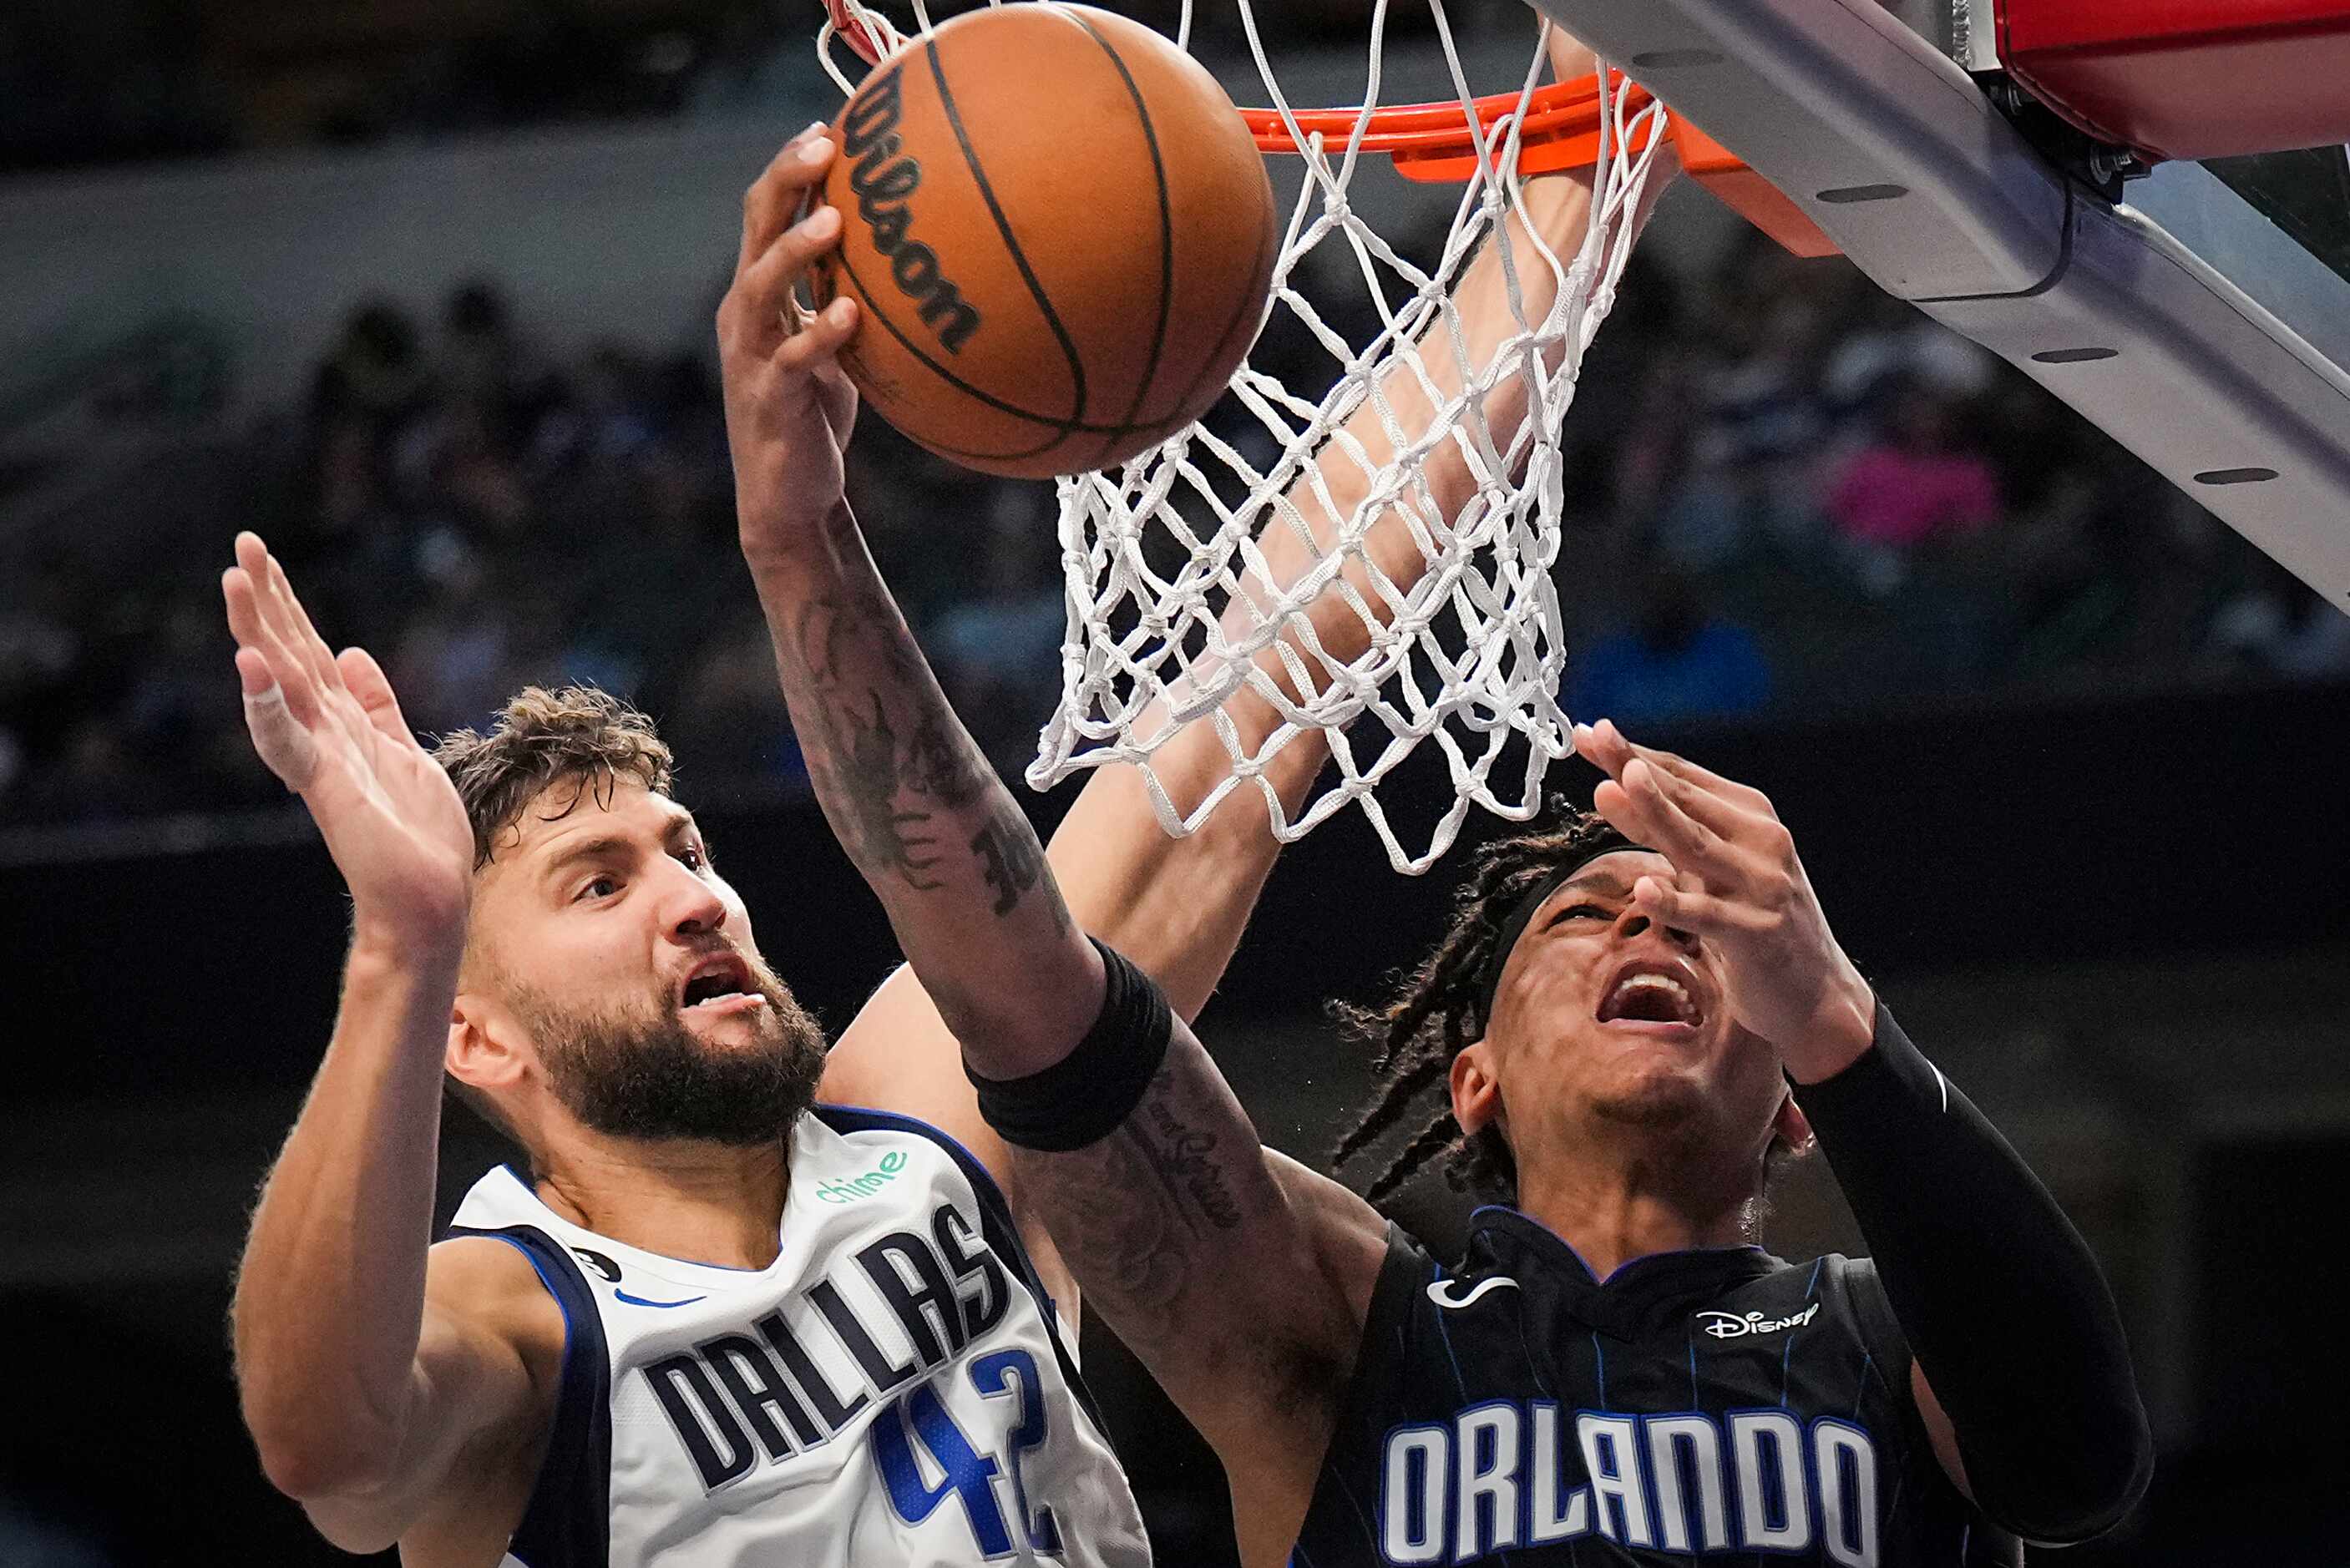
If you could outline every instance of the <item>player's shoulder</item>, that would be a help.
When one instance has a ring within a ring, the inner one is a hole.
[[[1758,1312],[1767,1318],[1798,1318],[1805,1324],[1837,1320],[1872,1331],[1881,1319],[1890,1322],[1881,1283],[1869,1259],[1830,1253],[1792,1261],[1770,1258],[1764,1266],[1722,1291],[1715,1304],[1723,1309],[1749,1314]]]
[[[1866,1258],[1831,1252],[1790,1260],[1762,1253],[1758,1267],[1737,1288],[1752,1291],[1779,1292],[1792,1289],[1799,1294],[1846,1293],[1856,1289],[1880,1290],[1873,1262]]]
[[[535,1376],[561,1362],[567,1333],[566,1317],[541,1262],[500,1234],[453,1235],[433,1244],[428,1251],[425,1293],[427,1307],[473,1333],[486,1334],[514,1345]]]
[[[935,1178],[954,1171],[969,1181],[983,1202],[1004,1200],[995,1171],[955,1132],[926,1118],[899,1110],[819,1099],[795,1128],[793,1153],[796,1179],[803,1175],[816,1179],[820,1199],[833,1197],[829,1185],[839,1181],[876,1183],[910,1170],[909,1159],[920,1160]]]
[[[545,1293],[536,1268],[526,1251],[512,1243],[501,1233],[466,1231],[446,1236],[429,1247],[427,1267],[427,1293],[457,1299],[490,1301],[514,1297],[531,1288]]]
[[[1822,1326],[1835,1325],[1859,1340],[1877,1360],[1888,1366],[1906,1366],[1910,1353],[1874,1262],[1866,1256],[1828,1253],[1789,1264],[1761,1281],[1774,1286],[1777,1296],[1820,1309],[1816,1319]]]

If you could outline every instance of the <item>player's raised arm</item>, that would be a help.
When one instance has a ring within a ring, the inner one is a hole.
[[[837,223],[821,214],[786,227],[782,190],[753,194],[741,266],[719,323],[730,429],[736,448],[740,534],[775,645],[779,676],[822,804],[844,846],[883,902],[910,964],[958,1038],[991,1125],[1014,1147],[1010,1167],[1099,1309],[1217,1446],[1239,1486],[1279,1485],[1294,1501],[1285,1526],[1294,1537],[1332,1422],[1338,1383],[1381,1252],[1378,1223],[1361,1204],[1336,1210],[1285,1183],[1212,1063],[1144,972],[1073,923],[1033,830],[945,701],[871,561],[840,488],[838,452],[854,415],[854,395],[832,358],[856,323],[847,311],[785,329],[791,279]],[[1266,1386],[1295,1391],[1268,1411]]]
[[[1119,766],[1095,771],[1047,849],[1075,919],[1135,960],[1162,985],[1179,1015],[1193,1019],[1222,977],[1279,852],[1261,794],[1235,790],[1194,834],[1175,839],[1162,832],[1139,771]],[[1527,180],[1524,215],[1511,212],[1503,223],[1526,317],[1537,320],[1550,308],[1557,282],[1535,253],[1534,237],[1563,260],[1579,251],[1592,214],[1588,179],[1561,173]],[[1299,481],[1286,498],[1316,539],[1326,544],[1368,490],[1364,464],[1383,465],[1397,449],[1378,410],[1367,399],[1317,459],[1315,479]],[[843,1037],[832,1072],[875,1098],[896,1082],[897,1066],[936,1025],[914,978],[900,972]],[[1488,243],[1464,271],[1454,290],[1470,365],[1482,366],[1517,328],[1498,241]],[[1153,767],[1180,811],[1186,813],[1222,778],[1230,759],[1211,721],[1199,720],[1158,751]],[[1265,776],[1292,815],[1302,807],[1330,752],[1320,733],[1297,735],[1271,759]],[[1337,659],[1352,658],[1367,647],[1368,628],[1335,586],[1312,605],[1308,617],[1320,647]],[[1408,590],[1429,566],[1401,517],[1391,514],[1369,532],[1369,550],[1389,582]],[[1397,355],[1379,378],[1406,443],[1424,434],[1436,408]],[[1440,507],[1450,517],[1475,493],[1475,479],[1459,445],[1446,441],[1428,454],[1423,471]],[[1313,566],[1312,553],[1295,529],[1277,520],[1259,540],[1276,582],[1292,581]],[[1224,708],[1244,747],[1254,751],[1282,721],[1274,706],[1244,686]],[[1483,413],[1501,447],[1527,414],[1523,380],[1508,377],[1489,396]],[[1439,318],[1418,344],[1440,400],[1461,386],[1460,362],[1435,340],[1447,330]],[[1591,52],[1554,27],[1548,44],[1555,76],[1569,80],[1594,68]],[[1670,144],[1659,149],[1649,197],[1630,222],[1641,224],[1675,168]],[[1260,661],[1276,680],[1288,680],[1278,652],[1269,650]],[[954,1121],[955,1107],[926,1096],[934,1118]],[[1367,586],[1359,566],[1347,575],[1357,590]],[[1382,607],[1383,597],[1364,591],[1360,602]],[[1235,608],[1228,629],[1239,630],[1246,610]]]
[[[1047,854],[1076,920],[1133,959],[1162,986],[1179,1016],[1194,1019],[1224,973],[1280,849],[1259,791],[1234,790],[1194,833],[1178,839],[1162,831],[1139,770],[1125,766],[1096,769],[1051,840]],[[903,1067],[939,1026],[913,976],[900,971],[879,993],[836,1048],[830,1073],[869,1099],[912,1093],[933,1120],[960,1123],[957,1090],[902,1083]],[[1557,282],[1535,253],[1534,237],[1564,261],[1581,249],[1592,213],[1588,179],[1555,173],[1525,182],[1525,212],[1503,219],[1526,317],[1539,320],[1551,306]],[[1377,407],[1367,399],[1285,498],[1319,544],[1326,545],[1368,491],[1364,462],[1379,467],[1397,451]],[[1488,241],[1453,288],[1470,365],[1482,367],[1517,329],[1499,241]],[[1187,815],[1229,771],[1230,756],[1212,720],[1199,719],[1157,751],[1152,766],[1180,812]],[[1326,738],[1312,731],[1295,736],[1271,758],[1264,775],[1294,818],[1330,755]],[[1367,545],[1388,581],[1402,591],[1417,584],[1430,565],[1402,518],[1391,512],[1368,532]],[[1308,608],[1317,645],[1333,659],[1352,659],[1367,648],[1369,631],[1335,584]],[[1383,389],[1407,444],[1423,435],[1437,409],[1398,353],[1379,374]],[[1446,441],[1429,453],[1422,468],[1432,495],[1449,519],[1475,494],[1475,479],[1459,445]],[[1284,585],[1305,574],[1315,558],[1296,529],[1276,517],[1258,540],[1273,579]],[[1254,752],[1283,722],[1277,709],[1252,688],[1242,686],[1223,707],[1244,749]],[[1440,317],[1417,344],[1440,400],[1458,392],[1461,376]],[[1483,411],[1499,448],[1527,415],[1523,380],[1512,376],[1493,389]],[[1549,46],[1554,72],[1562,81],[1587,73],[1595,63],[1589,51],[1554,28]],[[1669,143],[1659,150],[1648,200],[1630,221],[1641,224],[1676,167]],[[1361,604],[1386,607],[1357,565],[1347,573]],[[1269,649],[1259,661],[1277,681],[1290,679],[1279,652]],[[1244,631],[1245,606],[1228,613],[1227,632]],[[982,1131],[972,1140],[986,1152],[993,1141]]]
[[[332,655],[259,539],[245,534],[223,583],[249,726],[262,759],[307,804],[352,895],[353,931],[336,1027],[303,1110],[264,1188],[237,1281],[232,1324],[242,1408],[270,1480],[302,1503],[328,1538],[350,1550],[380,1550],[446,1500],[450,1472],[465,1443],[527,1420],[533,1386],[522,1347],[554,1310],[517,1254],[495,1242],[453,1243],[429,1262],[444,1050],[466,933],[473,835],[454,786],[408,731],[380,668],[360,649]],[[267,955],[255,955],[255,984],[269,984]]]
[[[2146,1490],[2154,1454],[2118,1313],[2093,1255],[2050,1194],[1987,1119],[1911,1044],[1834,940],[1786,829],[1762,794],[1662,752],[1633,745],[1605,722],[1578,731],[1578,749],[1608,774],[1594,802],[1613,825],[1668,857],[1675,875],[1639,878],[1633,901],[1656,924],[1696,932],[1725,953],[1737,1022],[1773,1045],[1857,1220],[1913,1355],[1911,1391],[1946,1473],[1998,1525],[2036,1543],[2080,1542],[2113,1527]]]
[[[1050,853],[1073,910],[1158,977],[1180,1012],[1192,1017],[1222,977],[1279,850],[1259,791],[1236,789],[1193,836],[1173,840],[1160,829],[1138,769],[1097,769],[1053,839]],[[1553,305],[1557,283],[1534,241],[1567,263],[1580,251],[1593,212],[1589,177],[1565,172],[1526,180],[1523,215],[1513,209],[1453,286],[1467,364],[1481,370],[1520,327],[1508,294],[1513,272],[1525,318],[1539,322]],[[1367,471],[1387,465],[1399,449],[1373,400],[1366,399],[1285,499],[1319,544],[1326,545],[1371,488]],[[1201,719],[1158,749],[1151,764],[1180,812],[1188,813],[1228,772],[1231,759],[1211,722]],[[1294,737],[1269,760],[1264,775],[1294,818],[1330,755],[1326,738],[1311,731]],[[1368,648],[1369,631],[1353,603],[1334,586],[1313,603],[1307,616],[1321,650],[1335,660],[1353,659]],[[1388,513],[1367,535],[1367,552],[1394,587],[1408,592],[1430,564],[1400,515]],[[1427,453],[1422,471],[1439,511],[1450,521],[1474,497],[1478,483],[1459,443],[1445,440]],[[1424,435],[1438,409],[1398,352],[1378,377],[1406,446]],[[1285,585],[1310,570],[1315,558],[1296,529],[1276,516],[1258,539],[1274,580]],[[1461,369],[1439,316],[1414,346],[1441,401],[1461,390]],[[1283,722],[1276,708],[1246,685],[1222,709],[1251,753]],[[1523,378],[1504,377],[1486,398],[1482,414],[1501,451],[1528,414]],[[1564,82],[1590,73],[1596,62],[1589,50],[1554,26],[1547,44],[1554,77]],[[1659,148],[1645,201],[1627,221],[1640,226],[1678,167],[1670,142]],[[1357,563],[1346,572],[1360,604],[1383,611],[1387,603]],[[1258,663],[1287,689],[1292,668],[1270,649]],[[1227,615],[1227,632],[1244,631],[1244,606]]]
[[[856,393],[833,358],[857,324],[856,304],[846,296],[796,327],[790,290],[809,259],[837,237],[838,212],[823,204],[795,224],[789,210],[831,157],[832,143],[811,134],[789,149],[750,193],[741,265],[718,317],[727,414],[735,464],[741,542],[769,626],[782,686],[819,801],[842,846],[883,902],[902,949],[948,1024],[966,1044],[1016,1071],[1054,1059],[1091,1023],[1101,999],[1102,962],[1071,920],[1027,821],[951,710],[871,560],[843,491],[841,452],[856,415]]]

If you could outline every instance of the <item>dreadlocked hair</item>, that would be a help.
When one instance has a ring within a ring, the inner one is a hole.
[[[1376,1049],[1373,1064],[1383,1084],[1379,1096],[1334,1148],[1334,1164],[1343,1165],[1361,1155],[1399,1122],[1429,1090],[1447,1085],[1453,1059],[1483,1033],[1482,980],[1516,904],[1556,867],[1587,857],[1593,846],[1615,833],[1603,818],[1554,800],[1557,827],[1498,840],[1479,849],[1458,895],[1451,925],[1434,950],[1402,979],[1387,1002],[1373,1008],[1336,1002],[1331,1012],[1347,1035]],[[1367,1187],[1364,1196],[1375,1205],[1391,1196],[1439,1154],[1450,1152],[1445,1170],[1453,1187],[1514,1198],[1517,1171],[1507,1140],[1493,1125],[1466,1138],[1448,1105],[1441,1106]]]

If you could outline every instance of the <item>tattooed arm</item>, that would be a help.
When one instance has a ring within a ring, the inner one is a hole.
[[[843,846],[883,901],[912,968],[975,1069],[992,1078],[1021,1078],[1061,1061],[1091,1027],[1104,1002],[1100,956],[1070,919],[1035,835],[951,712],[873,566],[841,491],[839,450],[855,415],[855,397],[833,359],[856,321],[845,300],[794,332],[783,327],[792,277],[838,230],[825,209],[787,227],[789,211],[829,160],[827,145],[808,159],[787,148],[747,201],[743,254],[719,322],[742,541],[771,629],[781,680],[821,803]],[[1062,1155],[1000,1154],[1020,1203],[1048,1218],[1066,1261],[1106,1316],[1219,1449],[1232,1477],[1252,1560],[1276,1561],[1302,1520],[1378,1264],[1383,1232],[1375,1215],[1352,1195],[1269,1154],[1206,1053],[1180,1022],[1159,1074],[1123,1127],[1087,1148]]]
[[[738,268],[717,320],[729,441],[734,461],[740,540],[768,624],[783,691],[824,812],[847,853],[881,899],[904,951],[945,1021],[988,1071],[1013,1077],[1059,1058],[1091,1025],[1103,994],[1102,961],[1064,908],[1031,826],[952,713],[874,566],[844,494],[841,451],[855,420],[856,396],[835,358],[858,323],[854,301],[840,297],[816,317],[800,312],[791,291],[810,259],[837,241],[840,214],[819,202],[795,223],[792,215],[818,187],[835,149],[812,129],[785,148],[747,193]]]
[[[875,569],[846,502],[837,503],[789,549],[763,555],[754,571],[775,649],[780,679],[819,800],[846,851],[883,902],[905,955],[946,1023],[983,1073],[1019,1076],[1057,1061],[1089,1028],[1104,995],[1101,960],[1069,918],[1033,828],[953,714]]]
[[[1284,1563],[1303,1524],[1336,1421],[1386,1249],[1384,1221],[1354,1192],[1263,1146],[1224,1078],[1187,1026],[1179,1021],[1164,1063],[1135,1111],[1107,1137],[1070,1154],[1011,1150],[1014,1177],[1048,1220],[1092,1306],[1215,1449],[1227,1473],[1243,1563],[1256,1568]]]

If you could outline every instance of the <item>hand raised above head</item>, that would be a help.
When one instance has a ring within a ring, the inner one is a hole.
[[[839,503],[844,479],[841,454],[854,423],[858,398],[836,358],[858,327],[857,303],[845,296],[813,314],[799,305],[795,292],[812,262],[838,244],[841,213],[823,202],[821,185],[837,152],[819,124],[787,143],[746,193],[738,267],[717,319],[729,441],[736,479],[738,519],[744,551],[754,559],[794,544]]]
[[[1658,923],[1700,935],[1721,951],[1729,970],[1730,999],[1740,1024],[1776,1045],[1790,1074],[1802,1083],[1831,1076],[1868,1049],[1875,1023],[1875,995],[1833,935],[1789,833],[1762,792],[1721,777],[1670,753],[1632,743],[1607,720],[1575,727],[1576,750],[1608,776],[1595,790],[1594,808],[1621,831],[1660,852],[1673,864],[1673,877],[1642,877],[1634,888],[1634,902]]]
[[[473,860],[473,833],[462,801],[447,774],[410,732],[387,679],[371,656],[355,647],[335,656],[313,626],[282,567],[257,535],[246,531],[236,539],[237,565],[223,574],[223,588],[249,732],[263,763],[306,803],[351,892],[360,933],[379,930],[404,944],[462,945]]]

